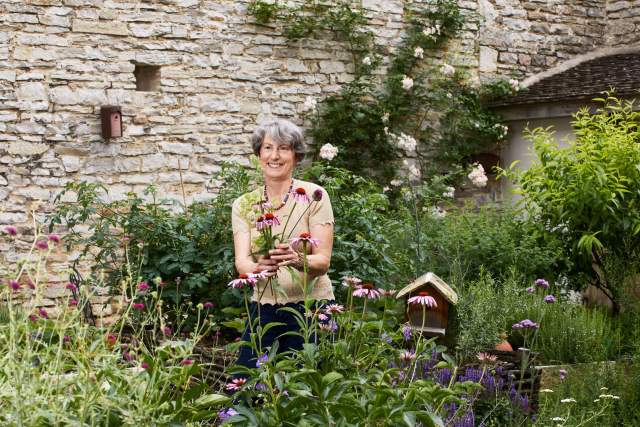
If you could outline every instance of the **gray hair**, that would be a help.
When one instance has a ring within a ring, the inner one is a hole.
[[[252,148],[255,155],[259,156],[260,150],[265,137],[267,135],[274,141],[279,144],[284,144],[290,146],[295,153],[296,161],[300,161],[304,158],[305,152],[305,148],[303,140],[303,134],[299,127],[287,120],[281,119],[275,120],[260,124],[254,131],[251,137]]]

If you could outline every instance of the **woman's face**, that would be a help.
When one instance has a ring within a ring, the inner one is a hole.
[[[273,179],[287,179],[291,178],[296,162],[294,150],[289,145],[283,144],[279,144],[268,136],[266,134],[260,149],[260,160],[264,176]]]

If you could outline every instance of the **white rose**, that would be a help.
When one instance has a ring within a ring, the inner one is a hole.
[[[468,177],[471,181],[473,185],[479,188],[485,187],[488,181],[488,177],[486,175],[483,167],[479,164],[475,164],[474,168],[472,170],[468,175]]]
[[[402,85],[403,89],[408,90],[409,90],[413,87],[414,83],[413,79],[405,75],[404,74],[402,81]]]
[[[319,156],[323,159],[330,161],[338,154],[338,148],[329,143],[323,145],[320,149]]]
[[[413,152],[415,151],[417,146],[417,142],[412,136],[401,133],[401,134],[397,139],[397,145],[402,149],[408,152]]]
[[[309,95],[305,100],[304,104],[303,105],[303,111],[310,111],[315,110],[317,105],[317,101]]]
[[[444,63],[440,69],[440,72],[444,75],[448,77],[453,76],[455,73],[455,68],[452,66],[446,63]]]
[[[398,179],[393,179],[395,180],[390,181],[390,185],[396,187],[398,187],[402,185],[402,181]]]
[[[438,206],[433,206],[431,209],[431,215],[439,219],[444,218],[446,215],[446,211],[440,207]]]
[[[418,179],[421,177],[421,173],[419,169],[414,165],[411,165],[409,168],[409,172],[412,178]]]
[[[421,59],[423,58],[424,54],[424,50],[420,47],[419,46],[415,48],[414,53],[414,57]]]
[[[445,188],[445,192],[443,192],[442,196],[446,198],[454,198],[455,196],[455,188],[450,186],[449,186]]]
[[[510,86],[511,86],[514,91],[518,91],[519,89],[519,81],[516,79],[510,79],[508,82]]]
[[[367,66],[370,66],[372,62],[370,57],[368,56],[367,56],[363,58],[362,63]]]

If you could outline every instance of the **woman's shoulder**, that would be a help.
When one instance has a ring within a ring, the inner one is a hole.
[[[233,207],[240,207],[247,204],[253,205],[259,203],[262,199],[262,193],[260,189],[256,189],[243,194],[236,198],[233,202]]]

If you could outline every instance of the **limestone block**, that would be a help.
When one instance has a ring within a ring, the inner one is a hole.
[[[43,38],[43,36],[39,34],[19,34],[16,41],[20,44],[40,46],[44,45],[53,46],[63,46],[61,47],[69,46],[69,39],[63,37],[52,35],[50,34]]]
[[[20,188],[15,190],[15,194],[21,195],[27,197],[28,199],[39,200],[43,200],[48,201],[51,197],[51,191],[40,187],[29,186],[31,187]]]
[[[13,58],[20,61],[55,61],[58,57],[56,50],[52,49],[45,49],[37,47],[23,46],[17,46],[13,51]]]
[[[70,14],[73,10],[72,8],[68,7],[58,7],[52,6],[54,7],[47,7],[46,12],[45,10],[45,15],[55,15],[66,16]]]
[[[45,15],[39,15],[39,20],[40,24],[52,26],[62,27],[69,28],[71,24],[70,18],[66,16],[52,15]]]
[[[142,184],[149,185],[154,183],[154,179],[153,175],[149,174],[127,174],[122,176],[122,180],[130,184]]]
[[[49,149],[49,144],[38,144],[22,141],[16,141],[11,143],[10,143],[6,149],[7,153],[11,155],[30,156],[42,154]]]
[[[121,157],[116,159],[115,166],[115,172],[138,172],[140,169],[140,160],[135,157]]]
[[[7,22],[18,23],[30,23],[35,24],[39,23],[37,15],[33,14],[6,13],[5,15],[3,12],[3,21]]]
[[[1,70],[0,73],[0,80],[5,80],[13,82],[16,81],[16,71],[14,70]]]
[[[82,164],[81,158],[77,156],[65,155],[64,155],[60,157],[62,161],[63,165],[64,168],[66,172],[77,172],[80,168]]]
[[[193,154],[193,145],[187,143],[165,142],[160,142],[160,148],[162,152],[168,153],[185,155],[189,155]]]
[[[8,184],[8,182],[6,178],[2,175],[0,175],[0,186],[7,186]]]
[[[155,171],[162,168],[166,167],[166,160],[164,155],[160,153],[152,155],[149,155],[142,157],[142,172],[146,172]]]
[[[19,101],[25,100],[29,101],[46,100],[48,99],[47,87],[45,84],[37,82],[32,82],[28,83],[23,83],[19,85],[16,93]]]
[[[72,25],[72,31],[74,32],[98,34],[125,36],[129,35],[129,32],[126,23],[114,21],[93,21],[77,19],[74,19]]]
[[[43,80],[44,78],[44,74],[39,72],[27,72],[16,76],[16,80],[19,81],[39,80]]]
[[[290,58],[288,59],[287,60],[287,70],[290,72],[307,72],[309,71],[307,67],[304,62],[298,59]]]
[[[0,200],[6,200],[9,196],[10,192],[8,188],[2,187],[4,188],[0,188]],[[2,220],[0,216],[0,221]],[[1,253],[1,249],[0,251]]]
[[[46,130],[45,126],[35,122],[30,121],[28,122],[20,122],[14,126],[15,132],[21,134],[40,134],[40,135],[44,134]]]
[[[498,51],[487,46],[480,46],[479,70],[482,72],[496,72],[497,70]]]

